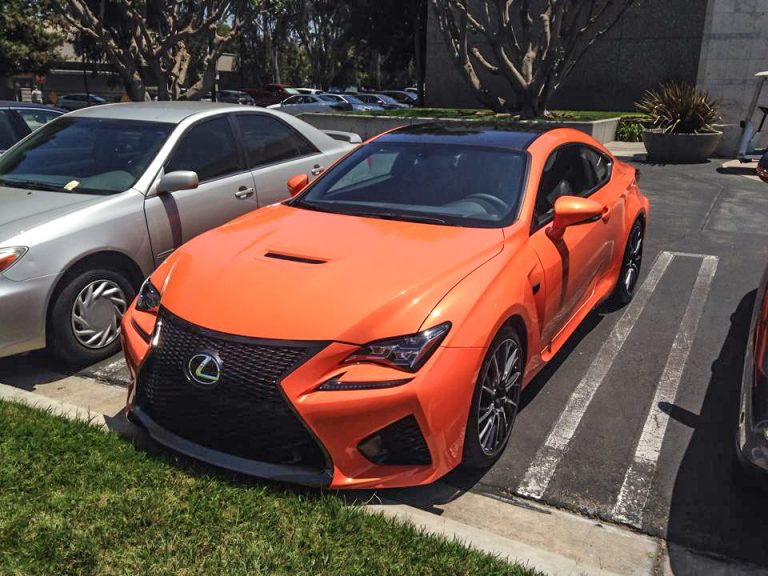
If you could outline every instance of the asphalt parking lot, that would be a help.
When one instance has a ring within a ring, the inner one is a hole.
[[[637,163],[642,173],[640,185],[651,201],[652,210],[646,241],[641,288],[632,304],[621,310],[597,310],[584,323],[566,347],[524,393],[523,406],[508,448],[496,465],[482,477],[453,472],[444,483],[498,497],[522,496],[610,521],[627,524],[651,535],[668,538],[671,567],[683,562],[684,546],[768,567],[768,494],[750,488],[732,465],[740,379],[755,289],[768,259],[768,185],[721,170],[722,160],[696,166],[660,166]],[[61,372],[49,367],[45,354],[36,353],[0,361],[0,382],[31,389],[62,377]],[[118,357],[85,369],[78,374],[121,387],[127,383],[128,371]]]

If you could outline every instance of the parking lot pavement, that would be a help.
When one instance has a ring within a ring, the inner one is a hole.
[[[444,480],[451,485],[501,498],[512,496],[536,500],[605,520],[633,525],[645,533],[669,539],[668,562],[674,574],[696,573],[689,549],[720,555],[768,567],[768,496],[745,485],[733,464],[739,385],[755,290],[768,258],[768,186],[714,162],[696,166],[660,166],[637,163],[642,173],[640,185],[651,201],[651,216],[646,241],[641,288],[632,304],[621,310],[599,310],[590,315],[563,350],[525,391],[521,410],[509,446],[496,465],[480,478],[458,470]],[[118,356],[74,374],[54,368],[43,353],[36,354],[0,360],[0,382],[43,392],[46,385],[68,378],[84,378],[119,391],[129,381],[126,367]]]
[[[564,349],[524,393],[523,406],[507,449],[494,467],[479,479],[458,471],[447,478],[448,483],[499,496],[523,496],[613,522],[624,523],[669,540],[669,563],[674,573],[693,573],[688,547],[768,567],[768,494],[749,488],[734,465],[734,447],[741,373],[755,290],[768,259],[768,186],[720,168],[721,161],[698,166],[659,166],[640,164],[642,189],[651,199],[651,214],[645,247],[643,281],[634,301],[623,310],[593,312]]]

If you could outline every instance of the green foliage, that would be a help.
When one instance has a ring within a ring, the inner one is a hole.
[[[63,39],[61,35],[53,31],[45,24],[50,22],[50,14],[40,1],[33,0],[0,0],[0,76],[27,72],[40,73],[47,72],[58,59],[56,48],[61,45]]]
[[[687,83],[673,81],[660,84],[657,89],[647,91],[642,99],[634,105],[639,111],[648,115],[654,127],[659,129],[666,133],[698,133],[714,131],[713,125],[720,120],[719,102],[710,98],[707,92],[698,90],[695,86]]]
[[[616,140],[624,142],[641,142],[643,131],[647,129],[648,120],[635,117],[625,117],[619,123],[616,133]]]
[[[338,496],[319,491],[292,489],[196,466],[181,457],[152,455],[110,433],[102,432],[82,422],[72,422],[26,407],[0,401],[0,574],[34,574],[99,575],[103,574],[254,575],[428,575],[536,576],[537,572],[464,547],[459,542],[430,536],[411,526],[349,506]]]

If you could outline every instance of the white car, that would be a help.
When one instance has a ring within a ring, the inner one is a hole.
[[[304,95],[300,94],[289,97],[278,104],[268,106],[268,108],[295,115],[303,113],[332,113],[340,111],[350,111],[353,109],[352,105],[345,101],[340,101],[332,95],[321,94],[315,95]]]

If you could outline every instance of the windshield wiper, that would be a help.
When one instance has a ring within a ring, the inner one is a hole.
[[[17,181],[4,179],[0,179],[0,185],[1,185],[23,189],[35,190],[52,191],[64,191],[63,187],[40,182],[24,181]]]
[[[441,218],[434,216],[430,216],[418,214],[383,211],[368,210],[345,207],[341,213],[352,215],[392,220],[408,221],[443,225],[458,226],[458,224],[451,223]]]

